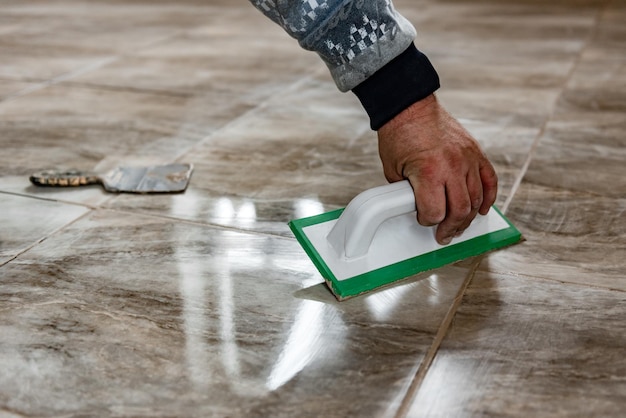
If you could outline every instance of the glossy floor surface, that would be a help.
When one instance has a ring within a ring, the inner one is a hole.
[[[376,137],[355,97],[337,92],[324,65],[243,0],[148,1],[8,0],[0,3],[0,416],[277,417],[623,416],[626,400],[626,3],[621,0],[534,1],[398,0],[395,6],[418,27],[418,46],[427,53],[442,76],[441,102],[477,137],[497,169],[500,180],[498,205],[525,235],[525,243],[410,278],[393,287],[338,304],[285,224],[290,220],[342,207],[359,191],[385,183],[377,154]],[[27,181],[32,172],[51,167],[107,170],[118,165],[173,162],[192,162],[196,168],[186,193],[166,196],[112,195],[95,186],[72,190],[37,188]]]

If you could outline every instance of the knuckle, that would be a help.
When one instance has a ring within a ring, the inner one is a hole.
[[[497,189],[498,185],[498,180],[497,176],[493,176],[495,177],[490,178],[484,185],[485,188],[494,190]]]
[[[442,211],[425,210],[419,211],[418,209],[418,221],[421,225],[426,226],[430,226],[438,224],[443,221],[445,217],[445,213],[440,212]]]
[[[449,217],[453,221],[457,222],[461,222],[465,220],[470,214],[472,210],[472,207],[469,201],[467,201],[458,206],[453,210],[451,212]]]
[[[495,171],[491,165],[487,166],[489,167],[486,167],[484,172],[482,176],[482,182],[484,187],[489,188],[496,188],[498,184],[498,177]]]
[[[482,204],[483,196],[483,189],[479,182],[478,185],[474,184],[472,188],[468,186],[468,190],[469,194],[468,199],[472,210],[478,207]]]
[[[390,183],[396,182],[402,179],[397,173],[397,172],[392,169],[388,167],[384,167],[383,169],[383,173],[387,181]]]

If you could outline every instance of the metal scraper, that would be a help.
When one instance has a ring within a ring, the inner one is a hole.
[[[60,171],[56,170],[47,170],[35,173],[30,178],[31,183],[40,186],[49,186],[66,187],[102,184],[105,190],[109,192],[128,193],[171,193],[182,192],[187,188],[193,169],[193,164],[174,163],[173,164],[146,166],[120,166],[104,174],[75,170]]]

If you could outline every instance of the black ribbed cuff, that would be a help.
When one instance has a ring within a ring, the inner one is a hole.
[[[390,120],[414,103],[427,97],[437,90],[440,86],[438,75],[427,57],[416,48],[413,43],[406,50],[352,90],[360,100],[370,118],[370,125],[373,130],[377,130]]]

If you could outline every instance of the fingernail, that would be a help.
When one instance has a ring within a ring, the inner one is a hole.
[[[458,237],[462,235],[464,231],[458,231],[455,233],[455,237]]]
[[[443,239],[442,237],[441,244],[443,245],[447,245],[451,242],[452,238],[453,237],[444,237]]]

